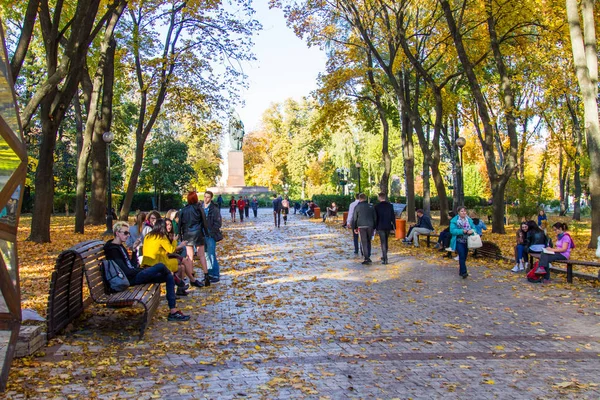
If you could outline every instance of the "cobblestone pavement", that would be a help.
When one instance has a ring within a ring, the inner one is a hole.
[[[394,242],[389,265],[362,266],[352,251],[351,236],[336,224],[311,221],[292,215],[287,226],[276,229],[268,210],[261,210],[259,218],[235,224],[226,221],[226,238],[219,246],[221,263],[225,266],[221,282],[206,289],[195,290],[177,304],[194,317],[187,323],[167,323],[163,303],[142,341],[136,341],[135,326],[122,326],[132,312],[93,308],[69,333],[50,343],[44,354],[18,362],[11,375],[8,397],[151,398],[189,399],[194,398],[228,399],[232,398],[399,399],[463,398],[486,399],[548,399],[555,398],[600,399],[600,304],[596,287],[577,280],[574,285],[535,286],[497,266],[482,265],[480,260],[468,260],[470,277],[464,281],[458,275],[457,262],[441,260],[431,249],[422,249],[416,254]],[[373,260],[379,260],[380,252],[375,242]]]

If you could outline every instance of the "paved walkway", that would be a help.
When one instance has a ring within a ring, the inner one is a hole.
[[[115,315],[125,322],[133,312],[95,309],[69,333],[52,342],[43,355],[18,362],[11,375],[8,395],[40,397],[163,398],[175,399],[284,398],[344,399],[348,398],[415,399],[448,398],[501,399],[600,398],[600,302],[596,290],[589,284],[543,286],[530,284],[500,268],[477,266],[477,260],[468,261],[470,276],[467,280],[459,279],[456,262],[441,261],[433,251],[425,248],[415,257],[394,243],[389,265],[374,264],[365,268],[352,253],[350,235],[336,226],[292,216],[289,225],[274,229],[269,210],[261,210],[259,218],[236,224],[226,223],[226,237],[220,248],[222,265],[226,265],[222,281],[208,289],[196,290],[177,304],[194,317],[187,323],[167,323],[163,303],[141,343],[136,341],[135,328],[115,321]],[[372,260],[381,257],[377,245]]]

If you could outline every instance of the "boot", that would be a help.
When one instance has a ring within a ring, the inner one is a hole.
[[[204,286],[207,287],[211,285],[210,278],[211,277],[207,274],[205,274],[204,277]]]

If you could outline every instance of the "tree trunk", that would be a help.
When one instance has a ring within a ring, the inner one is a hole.
[[[35,175],[35,198],[32,213],[31,232],[28,240],[38,243],[46,243],[50,242],[50,220],[52,213],[53,206],[54,186],[53,171],[54,151],[56,143],[56,138],[57,126],[49,111],[52,106],[52,100],[56,94],[56,91],[50,93],[45,101],[41,105],[41,111],[40,116],[42,127],[42,136],[39,153],[38,165]]]
[[[102,137],[103,133],[110,131],[112,116],[112,102],[114,83],[114,56],[116,48],[116,42],[112,39],[107,50],[106,63],[104,70],[104,78],[102,94],[102,105],[101,110],[102,116],[100,120],[96,121],[92,143],[92,173],[90,214],[86,220],[86,224],[100,225],[106,223],[107,193],[107,146]]]
[[[597,100],[598,90],[598,63],[595,28],[594,0],[582,0],[583,34],[581,27],[577,0],[566,0],[566,7],[573,54],[577,77],[584,101],[584,115],[588,153],[590,161],[589,191],[591,195],[592,221],[591,239],[587,247],[592,248],[596,247],[596,237],[600,236],[600,125]]]
[[[492,228],[493,232],[504,232],[505,205],[505,190],[506,184],[497,184],[492,187],[493,214]]]
[[[10,65],[13,78],[16,80],[16,78],[19,74],[27,53],[35,24],[39,3],[40,0],[29,0],[23,23],[19,40],[11,61],[11,65]]]
[[[429,168],[428,157],[423,157],[423,172],[422,176],[423,182],[423,209],[425,213],[430,216],[431,214],[431,194],[430,185],[429,178],[430,180]]]

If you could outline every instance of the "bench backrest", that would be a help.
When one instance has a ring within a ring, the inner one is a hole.
[[[98,240],[92,240],[79,243],[69,249],[62,252],[58,257],[51,278],[48,302],[47,321],[47,334],[49,339],[54,336],[82,313],[84,308],[83,291],[83,275],[85,267],[101,261],[104,257],[103,247],[105,242]]]

